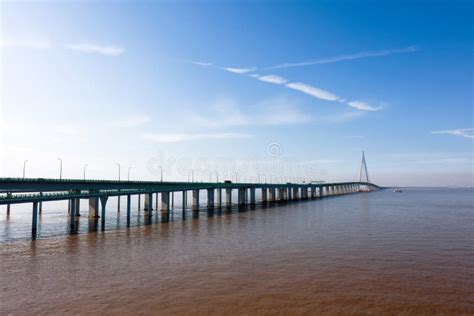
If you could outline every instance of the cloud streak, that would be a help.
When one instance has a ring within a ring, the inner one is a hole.
[[[255,68],[239,68],[229,67],[225,67],[221,69],[223,69],[230,72],[238,74],[243,74],[255,71],[257,69]]]
[[[446,134],[450,135],[463,137],[469,139],[474,140],[474,128],[466,128],[464,129],[445,130],[441,131],[433,131],[432,134]]]
[[[364,102],[358,101],[351,101],[347,102],[343,102],[346,104],[358,110],[367,111],[378,111],[382,109],[381,107],[375,107],[368,104]]]
[[[285,86],[291,89],[299,91],[319,99],[323,100],[332,101],[336,101],[340,99],[338,96],[327,91],[314,87],[310,85],[298,82],[294,82],[296,83],[289,83]]]
[[[71,44],[65,45],[66,48],[72,50],[84,53],[95,53],[110,57],[114,57],[122,55],[124,53],[125,49],[120,47],[108,45],[101,45],[93,43],[80,43],[76,44]]]
[[[409,47],[397,49],[390,49],[375,51],[368,51],[345,55],[341,55],[327,58],[309,60],[301,62],[289,63],[285,63],[269,67],[266,69],[277,69],[295,67],[299,67],[315,65],[322,64],[334,63],[342,61],[353,60],[365,58],[378,57],[386,56],[394,54],[399,54],[416,52],[418,49],[414,46],[409,46]]]
[[[270,83],[279,84],[284,84],[288,82],[288,80],[282,77],[275,75],[269,75],[261,76],[255,75],[257,76],[252,76],[262,81]]]

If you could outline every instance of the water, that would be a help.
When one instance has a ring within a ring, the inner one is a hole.
[[[366,194],[358,194],[251,209],[241,212],[234,211],[210,214],[201,211],[199,218],[177,216],[169,222],[118,229],[111,226],[103,232],[64,235],[51,228],[51,234],[35,242],[14,234],[12,221],[10,225],[9,239],[0,244],[0,314],[16,313],[27,314],[101,313],[116,314],[140,313],[149,314],[195,313],[200,314],[270,313],[295,314],[461,314],[472,315],[474,311],[474,196],[472,190],[452,189],[406,189],[400,194],[388,190]],[[3,217],[1,229],[5,227]]]

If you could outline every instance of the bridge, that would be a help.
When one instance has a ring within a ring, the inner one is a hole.
[[[139,212],[142,208],[141,201],[144,196],[143,210],[150,220],[153,215],[153,200],[156,199],[155,210],[160,209],[165,215],[173,210],[170,206],[173,202],[175,193],[182,194],[182,210],[186,211],[188,204],[188,192],[192,192],[192,198],[191,207],[194,212],[198,212],[202,206],[200,202],[200,191],[207,191],[206,209],[211,210],[236,206],[240,208],[249,205],[289,202],[304,199],[314,199],[359,192],[366,192],[380,189],[380,187],[369,182],[309,183],[242,183],[220,182],[177,182],[89,180],[65,179],[0,178],[0,205],[7,205],[7,215],[9,215],[13,204],[32,203],[32,238],[36,237],[38,222],[38,212],[42,213],[42,202],[67,200],[70,224],[73,228],[77,223],[77,216],[81,215],[79,211],[80,200],[88,200],[89,205],[88,212],[89,218],[101,219],[104,226],[107,202],[110,197],[118,197],[118,211],[120,211],[120,197],[126,197],[127,224],[130,225],[132,198],[136,198]],[[232,193],[235,189],[237,193],[237,201],[233,204]],[[259,202],[256,198],[257,189],[261,191]],[[158,201],[161,195],[161,206]]]

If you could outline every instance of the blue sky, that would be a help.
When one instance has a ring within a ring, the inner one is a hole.
[[[473,2],[351,2],[190,2],[176,3],[160,2],[62,3],[51,1],[43,3],[1,3],[1,175],[21,176],[24,159],[28,159],[27,177],[57,177],[59,165],[58,156],[64,160],[64,177],[80,178],[87,162],[87,178],[117,178],[117,161],[122,165],[122,178],[131,166],[131,178],[155,180],[162,165],[167,179],[186,180],[190,169],[194,169],[196,179],[207,181],[217,170],[221,178],[239,177],[241,181],[255,181],[258,174],[274,181],[320,180],[335,181],[357,179],[361,151],[365,150],[371,180],[382,185],[473,185]]]

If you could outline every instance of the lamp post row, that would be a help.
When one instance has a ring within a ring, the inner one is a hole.
[[[265,174],[257,174],[256,177],[257,183],[261,183],[262,179],[266,184],[267,178]],[[194,170],[190,169],[188,173],[188,182],[194,182]],[[58,157],[59,163],[60,161],[59,179],[62,180],[62,173],[63,163],[62,159]],[[28,160],[24,160],[23,165],[23,173],[22,175],[24,179],[26,175],[26,167]],[[118,180],[121,181],[121,164],[117,162],[116,164],[118,167]],[[83,179],[86,180],[86,169],[89,164],[87,162],[83,167]],[[163,182],[163,169],[160,165],[160,182]],[[127,173],[127,181],[130,181],[130,172],[133,167],[129,167]],[[219,172],[215,171],[216,178],[216,182],[219,182]],[[238,174],[236,172],[234,175],[237,183],[238,178]],[[210,183],[212,180],[212,174],[210,174]]]

